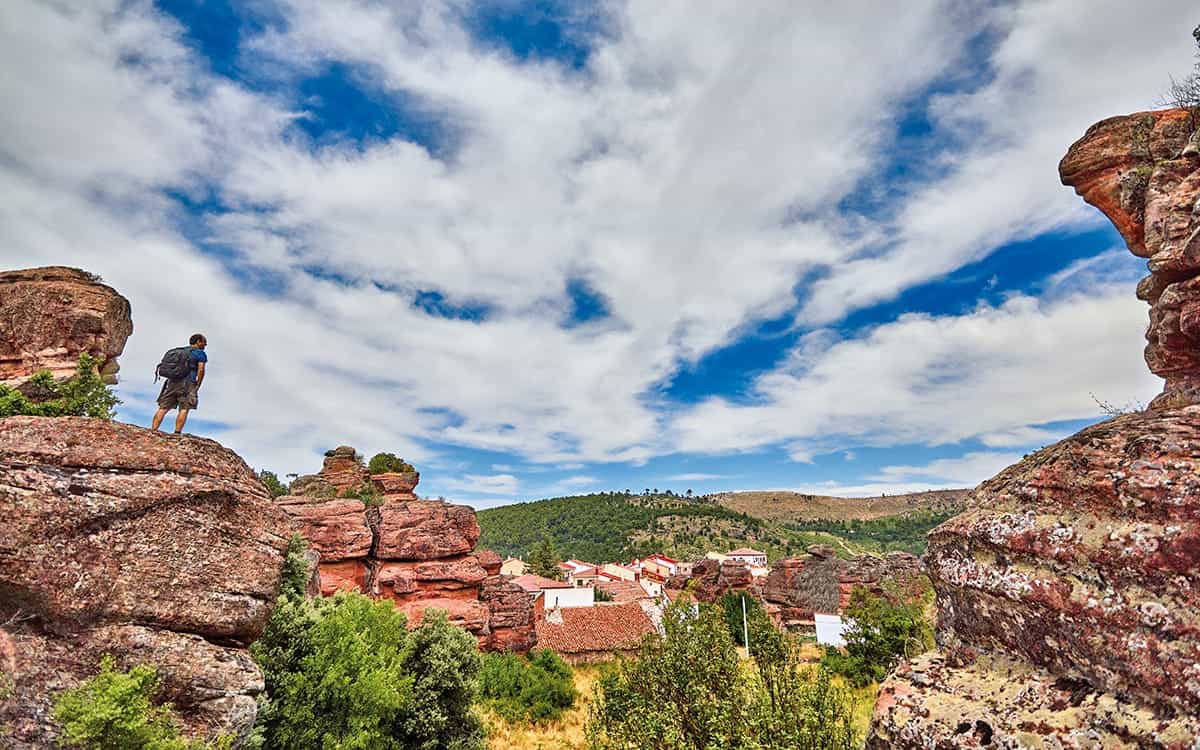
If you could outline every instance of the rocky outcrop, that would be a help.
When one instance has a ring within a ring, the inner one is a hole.
[[[1112,221],[1135,256],[1146,258],[1150,274],[1137,286],[1138,297],[1151,305],[1145,358],[1150,370],[1166,380],[1163,393],[1152,402],[1151,409],[1200,403],[1200,203],[1200,131],[1195,128],[1194,114],[1184,110],[1167,110],[1110,118],[1094,125],[1069,151],[1060,164],[1061,179]]]
[[[12,417],[0,421],[0,622],[7,622],[0,642],[12,643],[12,657],[4,668],[13,682],[13,692],[0,706],[0,724],[12,730],[4,738],[15,748],[51,747],[56,729],[48,716],[55,695],[96,673],[100,654],[112,653],[123,668],[148,661],[157,665],[165,697],[173,701],[191,732],[211,734],[247,732],[255,717],[255,696],[263,689],[261,675],[244,648],[262,632],[275,600],[291,525],[244,461],[212,440],[172,435],[96,419]]]
[[[133,330],[129,302],[113,289],[99,282],[98,278],[81,270],[63,267],[41,268],[0,272],[0,383],[18,386],[39,370],[49,370],[58,380],[74,375],[80,354],[89,354],[101,360],[101,374],[108,383],[116,383],[117,360]]]
[[[503,650],[529,650],[533,636],[533,604],[526,592],[499,577],[500,558],[493,552],[474,550],[481,532],[473,510],[469,507],[416,499],[417,471],[368,475],[355,449],[344,445],[327,454],[320,474],[299,478],[291,487],[298,494],[279,498],[278,505],[299,523],[303,534],[320,556],[320,591],[327,596],[339,590],[353,590],[394,602],[416,626],[426,609],[445,609],[451,621],[476,634],[481,647]],[[348,497],[347,493],[368,497],[372,504]]]
[[[804,556],[784,559],[774,563],[765,578],[754,578],[745,563],[707,559],[696,563],[690,576],[674,576],[669,583],[669,589],[689,589],[700,602],[716,602],[728,591],[750,591],[761,599],[780,624],[787,627],[812,626],[815,613],[837,613],[844,609],[854,588],[861,586],[879,594],[890,588],[904,593],[915,584],[927,590],[921,561],[911,554],[896,552],[883,557],[864,555],[849,559],[839,558],[830,545],[811,545]]]
[[[1135,254],[1149,259],[1151,275],[1139,285],[1139,295],[1152,303],[1146,360],[1167,384],[1149,410],[1105,421],[1030,456],[975,489],[964,512],[931,532],[926,561],[937,593],[939,650],[901,667],[882,687],[868,748],[982,747],[1145,748],[1192,749],[1200,738],[1200,416],[1196,278],[1200,275],[1200,152],[1187,112],[1165,111],[1107,120],[1091,128],[1061,163],[1062,179],[1111,218]]]

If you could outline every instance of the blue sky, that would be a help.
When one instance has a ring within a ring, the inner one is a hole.
[[[100,0],[75,9],[21,0],[0,10],[0,186],[0,260],[6,268],[65,263],[95,271],[132,300],[136,330],[122,358],[121,419],[145,424],[156,394],[149,374],[160,353],[198,329],[210,337],[211,375],[190,426],[277,473],[316,471],[322,450],[341,444],[405,455],[424,472],[420,491],[482,506],[600,489],[791,489],[847,495],[973,485],[1024,454],[1101,418],[1095,398],[1118,405],[1148,401],[1161,386],[1140,361],[1147,313],[1132,291],[1144,269],[1100,216],[1057,182],[1056,162],[1093,121],[1154,106],[1170,76],[1191,66],[1193,11],[1185,2],[962,2],[934,0],[839,9],[824,3],[560,2],[439,0],[412,5],[351,0]]]

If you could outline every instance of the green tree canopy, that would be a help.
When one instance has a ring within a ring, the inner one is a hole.
[[[395,472],[400,473],[416,471],[414,467],[403,459],[391,453],[378,453],[372,457],[368,463],[368,470],[370,474],[375,474]]]

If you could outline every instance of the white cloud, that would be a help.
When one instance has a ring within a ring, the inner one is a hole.
[[[518,478],[510,474],[486,475],[466,474],[460,479],[443,479],[440,483],[449,489],[474,495],[486,495],[491,496],[500,495],[512,497],[518,492],[519,484]]]
[[[937,154],[936,167],[944,177],[916,185],[899,204],[886,235],[895,239],[886,252],[870,254],[832,267],[832,273],[816,285],[801,317],[817,324],[838,319],[846,311],[889,298],[905,288],[942,275],[1010,241],[1029,238],[1062,226],[1107,221],[1059,184],[1056,168],[1068,145],[1082,136],[1088,126],[1106,117],[1154,107],[1171,71],[1185,70],[1194,50],[1189,34],[1194,5],[1176,0],[1150,0],[1138,3],[1058,0],[1004,4],[989,15],[1002,37],[988,62],[991,79],[977,90],[939,97],[932,110],[937,126],[966,145],[961,149]],[[1096,54],[1097,49],[1121,49],[1121,54]]]
[[[973,486],[994,475],[1023,458],[1021,453],[980,451],[968,453],[960,457],[938,459],[921,466],[907,466],[901,465],[885,466],[871,479],[886,483],[898,483],[920,479],[928,479],[938,482],[955,484],[959,486]]]
[[[992,446],[1032,424],[1081,415],[1080,390],[1118,401],[1151,392],[1130,335],[1146,316],[1128,288],[1085,299],[1021,300],[957,318],[906,317],[853,341],[812,333],[784,368],[757,381],[762,407],[711,401],[675,420],[665,413],[657,391],[678,366],[735,339],[748,323],[790,310],[795,281],[812,269],[832,269],[807,302],[806,320],[825,320],[944,272],[1006,240],[1089,215],[1052,174],[1058,156],[1091,120],[1138,106],[1172,67],[1189,61],[1187,34],[1168,29],[1186,5],[1045,2],[980,16],[969,2],[921,0],[895,8],[780,2],[718,6],[644,0],[601,4],[608,31],[583,75],[476,46],[461,27],[461,1],[391,6],[347,0],[277,2],[289,23],[261,38],[247,36],[248,62],[296,77],[334,59],[359,66],[380,90],[415,96],[453,128],[459,149],[446,162],[404,142],[311,146],[285,130],[296,113],[284,102],[207,73],[172,22],[147,0],[100,0],[80,6],[11,1],[0,9],[0,263],[7,267],[66,263],[99,272],[133,302],[136,332],[126,350],[121,395],[132,408],[147,409],[155,392],[146,375],[162,351],[197,329],[211,338],[212,368],[197,416],[229,424],[218,436],[258,466],[306,471],[319,451],[340,442],[432,462],[439,442],[513,453],[515,461],[438,486],[498,496],[517,492],[516,457],[580,470],[590,461],[637,461],[681,449],[723,452],[782,442],[797,461],[837,449],[841,440],[945,442],[976,434]],[[997,76],[976,93],[948,97],[937,105],[938,126],[962,136],[966,148],[937,156],[946,178],[911,188],[888,221],[847,220],[838,202],[878,177],[902,102],[961,63],[963,42],[986,22],[1007,33],[992,62]],[[209,188],[235,209],[202,228],[230,248],[238,271],[274,273],[275,290],[265,294],[182,236],[167,187],[203,200]],[[584,278],[614,311],[609,320],[567,329],[565,283]],[[418,289],[440,291],[451,303],[484,302],[495,312],[483,322],[434,318],[411,306]],[[355,282],[346,285],[308,275],[309,266],[332,268]],[[1077,273],[1059,297],[1092,284]]]
[[[853,339],[840,340],[821,337],[802,342],[789,362],[755,380],[751,406],[713,398],[678,416],[673,426],[682,449],[700,452],[734,452],[787,441],[792,460],[806,460],[837,445],[945,444],[987,436],[994,444],[1033,425],[1097,416],[1097,408],[1089,393],[1109,393],[1115,400],[1154,393],[1161,385],[1139,359],[1146,309],[1123,287],[1101,287],[1088,296],[1058,298],[1013,297],[999,307],[982,306],[968,314],[956,316],[905,315]]]
[[[682,482],[697,481],[705,481],[725,478],[725,475],[720,474],[700,473],[684,473],[666,477],[668,481]]]

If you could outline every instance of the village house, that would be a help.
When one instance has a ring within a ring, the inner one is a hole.
[[[643,637],[658,631],[653,619],[647,611],[654,604],[635,601],[621,604],[599,604],[593,607],[547,609],[544,616],[538,620],[536,627],[538,646],[553,650],[569,663],[575,665],[607,661],[615,655],[634,656]]]
[[[591,587],[577,588],[566,582],[549,579],[531,574],[525,574],[511,580],[536,597],[541,598],[543,608],[547,611],[557,608],[568,608],[591,607],[594,603],[594,591]]]
[[[624,603],[652,598],[639,582],[635,581],[613,580],[600,580],[596,586],[596,590],[601,591],[608,595],[614,603]]]
[[[744,563],[752,568],[763,568],[767,566],[767,554],[750,548],[741,548],[732,551],[725,555],[725,559],[729,559],[739,561]]]
[[[600,569],[600,576],[601,580],[636,582],[638,579],[638,572],[629,567],[613,563],[606,563]]]
[[[599,577],[599,570],[596,566],[589,565],[569,572],[566,579],[568,583],[577,588],[591,587],[595,585]]]
[[[527,564],[519,558],[511,557],[503,561],[499,572],[503,575],[519,576],[524,575],[527,571]]]

